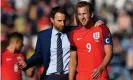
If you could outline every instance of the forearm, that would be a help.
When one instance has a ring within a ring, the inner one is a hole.
[[[35,52],[35,55],[34,55],[30,58],[26,60],[27,68],[26,66],[27,69],[31,67],[36,65],[37,64],[41,64],[42,63],[42,59],[40,54],[37,55]]]
[[[74,80],[74,78],[76,74],[75,75],[76,72],[77,62],[75,58],[71,57],[70,57],[69,70],[69,80]],[[72,54],[73,54],[73,53],[72,52]]]
[[[74,78],[76,70],[76,63],[71,61],[70,60],[70,64],[69,68],[70,66],[69,71],[69,80],[74,80]]]
[[[42,59],[41,50],[42,52],[41,47],[42,47],[41,44],[42,43],[41,40],[41,36],[39,34],[38,37],[37,41],[34,55],[33,55],[28,59],[26,60],[27,66],[27,68],[34,66],[37,64],[38,64],[42,63]]]
[[[112,57],[112,56],[111,52],[110,54],[106,54],[101,65],[99,66],[103,69],[105,69],[109,63]]]
[[[106,66],[107,68],[107,66],[111,60],[113,51],[113,49],[112,45],[106,45],[104,46],[105,52],[105,56],[101,65],[100,66],[103,70]]]

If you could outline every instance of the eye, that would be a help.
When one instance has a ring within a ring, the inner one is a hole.
[[[58,22],[61,22],[63,20],[58,20]]]
[[[81,15],[81,13],[78,13],[78,15]]]
[[[87,13],[82,13],[85,15]]]

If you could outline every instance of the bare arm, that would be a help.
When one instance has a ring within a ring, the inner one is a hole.
[[[76,74],[75,75],[77,64],[77,56],[76,51],[70,51],[70,57],[69,70],[69,80],[74,80],[74,78]]]
[[[112,45],[104,45],[105,54],[106,54],[102,64],[99,66],[104,69],[106,66],[107,68],[107,66],[109,63],[112,57],[113,49]]]
[[[102,71],[106,68],[110,61],[112,57],[113,49],[112,45],[104,45],[105,55],[104,59],[102,63],[99,67],[94,70],[93,70],[92,74],[92,78],[97,78],[101,75]]]
[[[102,28],[102,34],[104,37],[103,36],[104,40],[104,46],[105,56],[103,61],[101,65],[100,66],[103,70],[109,63],[112,57],[113,49],[113,43],[111,34],[108,27],[104,26],[100,28]]]

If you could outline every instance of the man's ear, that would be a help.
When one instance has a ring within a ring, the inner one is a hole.
[[[92,19],[94,15],[95,14],[91,13],[91,17]]]
[[[53,18],[50,18],[51,22],[54,23],[54,22]]]
[[[17,45],[20,41],[21,40],[16,39],[16,43]]]
[[[16,45],[17,43],[17,39],[16,38],[12,38],[10,41],[10,43],[11,43]]]

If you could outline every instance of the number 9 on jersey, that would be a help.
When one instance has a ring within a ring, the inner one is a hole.
[[[88,43],[87,42],[86,47],[88,50],[89,53],[91,50],[91,45],[92,44]]]

